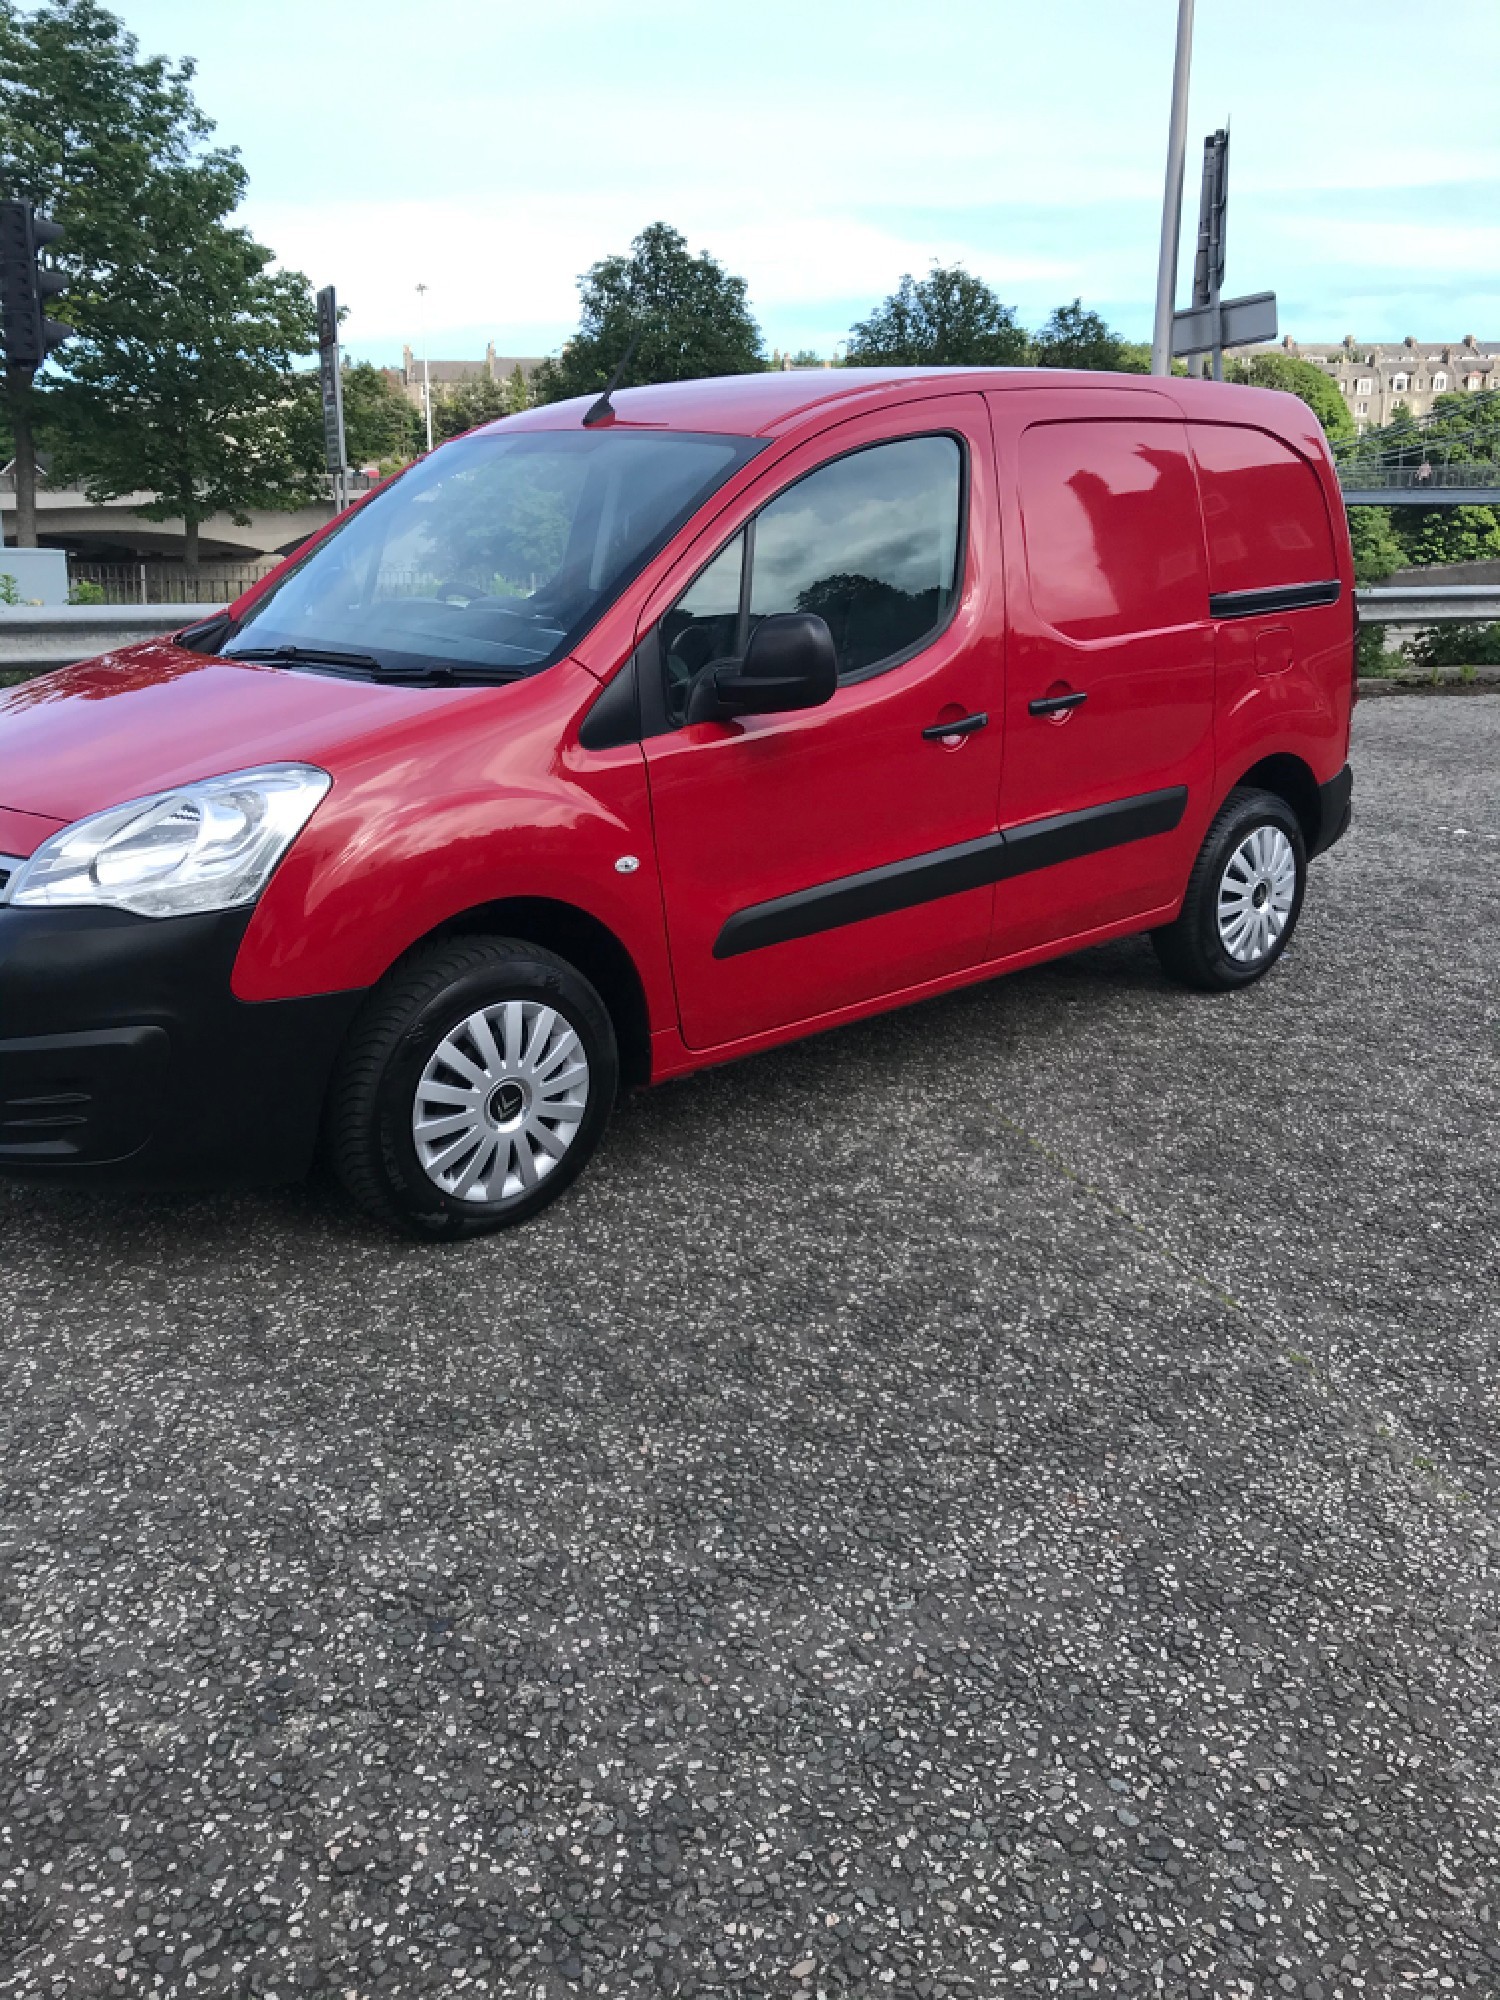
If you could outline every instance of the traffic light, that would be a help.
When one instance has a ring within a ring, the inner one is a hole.
[[[0,202],[0,335],[3,339],[7,367],[35,370],[52,350],[71,335],[72,328],[46,317],[45,302],[65,290],[65,276],[41,262],[43,250],[63,236],[62,226],[35,213],[31,203],[11,200]]]

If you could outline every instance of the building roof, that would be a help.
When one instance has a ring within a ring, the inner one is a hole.
[[[424,363],[409,345],[404,348],[402,374],[408,383],[420,383],[426,377],[434,385],[456,385],[467,381],[487,378],[501,380],[508,378],[519,367],[527,377],[540,365],[542,357],[498,355],[491,343],[484,354],[474,359],[430,358]]]
[[[1480,341],[1470,334],[1458,340],[1425,341],[1409,336],[1399,342],[1363,342],[1348,334],[1341,341],[1320,342],[1300,342],[1287,334],[1280,344],[1281,351],[1298,358],[1347,359],[1357,362],[1397,365],[1419,361],[1438,362],[1456,366],[1500,356],[1500,341]]]
[[[432,359],[426,364],[433,382],[456,383],[492,375],[500,378],[509,377],[518,366],[524,374],[529,374],[540,365],[541,357],[513,357],[496,355],[492,364],[483,358],[475,361]],[[417,358],[412,370],[414,377],[421,378],[424,364]]]

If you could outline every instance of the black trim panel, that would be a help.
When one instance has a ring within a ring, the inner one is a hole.
[[[1320,798],[1320,817],[1318,837],[1309,850],[1309,859],[1326,852],[1344,836],[1352,820],[1353,772],[1347,763],[1335,777],[1318,787]]]
[[[1186,786],[1178,786],[1012,827],[1005,834],[1007,857],[1002,877],[1023,874],[1174,830],[1182,819],[1188,795]]]
[[[1214,593],[1209,598],[1210,617],[1217,620],[1266,615],[1336,604],[1340,599],[1343,587],[1339,579],[1259,589]]]
[[[736,912],[725,924],[712,950],[715,959],[724,959],[910,907],[1173,830],[1181,820],[1187,801],[1187,787],[1175,787],[1067,814],[1051,816],[971,841],[835,880]]]
[[[593,702],[580,724],[579,741],[583,749],[598,750],[625,746],[640,742],[642,734],[638,687],[638,659],[633,654]]]

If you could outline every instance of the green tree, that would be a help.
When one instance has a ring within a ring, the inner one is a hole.
[[[531,407],[533,402],[532,389],[518,361],[506,381],[507,414],[518,414]]]
[[[1030,359],[1035,366],[1095,370],[1119,370],[1126,366],[1125,344],[1098,313],[1083,308],[1077,296],[1070,304],[1058,306],[1033,339]],[[1149,372],[1149,348],[1146,369],[1129,372]]]
[[[509,385],[481,374],[460,382],[440,397],[435,397],[433,405],[434,441],[441,442],[512,413],[512,404]]]
[[[1393,526],[1393,509],[1361,505],[1346,509],[1354,557],[1356,582],[1362,585],[1378,583],[1409,560],[1404,547]]]
[[[192,100],[192,63],[140,57],[135,39],[97,0],[45,0],[30,14],[0,0],[0,177],[8,193],[36,201],[65,226],[60,259],[69,280],[64,311],[76,330],[36,388],[7,374],[18,466],[31,450],[30,425],[40,410],[62,473],[80,478],[95,500],[145,488],[156,496],[142,511],[186,522],[189,560],[195,559],[198,522],[221,508],[241,518],[253,506],[285,504],[303,496],[309,473],[290,364],[313,343],[312,303],[303,278],[269,271],[270,253],[227,221],[243,197],[247,177],[234,150],[206,146],[213,127]]]
[[[293,366],[316,339],[311,290],[299,273],[270,271],[271,254],[245,232],[201,211],[202,183],[194,169],[155,186],[146,263],[115,278],[107,300],[68,351],[67,375],[50,394],[58,470],[77,480],[95,503],[143,489],[153,496],[137,509],[148,518],[184,521],[184,561],[197,564],[200,522],[220,511],[243,523],[251,510],[295,506],[320,489],[317,463],[310,463]]]
[[[184,171],[211,131],[190,94],[193,65],[139,57],[136,42],[96,0],[46,0],[31,13],[0,0],[0,185],[7,197],[31,201],[64,226],[66,234],[54,254],[68,281],[68,293],[49,310],[87,332],[96,322],[119,270],[139,261],[143,218],[156,175]],[[67,361],[66,347],[36,387],[26,371],[6,369],[6,402],[17,473],[18,542],[35,546],[35,431],[47,424],[46,384]],[[201,164],[210,172],[228,156],[208,155]]]
[[[849,336],[847,356],[850,365],[946,366],[951,365],[1013,365],[1026,361],[1029,340],[1012,307],[1003,304],[991,288],[961,266],[944,267],[934,264],[927,277],[917,280],[909,272],[866,320],[856,323]]]
[[[1355,422],[1337,385],[1314,364],[1287,354],[1259,353],[1244,357],[1228,357],[1225,366],[1225,380],[1294,393],[1311,408],[1331,441],[1354,437]]]
[[[389,467],[412,458],[420,447],[421,426],[419,413],[388,371],[367,361],[344,365],[341,384],[345,420],[346,448],[350,464],[356,467],[371,463]],[[321,408],[316,375],[311,380],[318,434],[317,450],[321,452]]]
[[[1469,464],[1500,464],[1500,395],[1481,395],[1460,391],[1437,396],[1429,422],[1421,430],[1428,454],[1450,462]]]
[[[762,335],[748,307],[746,284],[706,252],[693,257],[683,236],[669,225],[657,221],[633,240],[629,253],[602,259],[580,278],[580,328],[558,356],[542,362],[531,384],[536,400],[543,403],[600,391],[635,339],[638,343],[626,379],[632,382],[663,382],[760,371],[765,365]]]
[[[1400,538],[1405,550],[1405,560],[1414,565],[1460,563],[1500,558],[1500,520],[1494,507],[1480,504],[1403,510]]]

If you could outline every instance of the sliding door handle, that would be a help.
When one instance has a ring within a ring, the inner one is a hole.
[[[1088,698],[1085,690],[1062,695],[1045,697],[1031,700],[1028,705],[1030,715],[1042,717],[1067,712],[1077,708]]]
[[[988,720],[987,712],[976,712],[950,722],[942,722],[924,728],[920,733],[925,741],[942,741],[971,734],[987,726]]]

